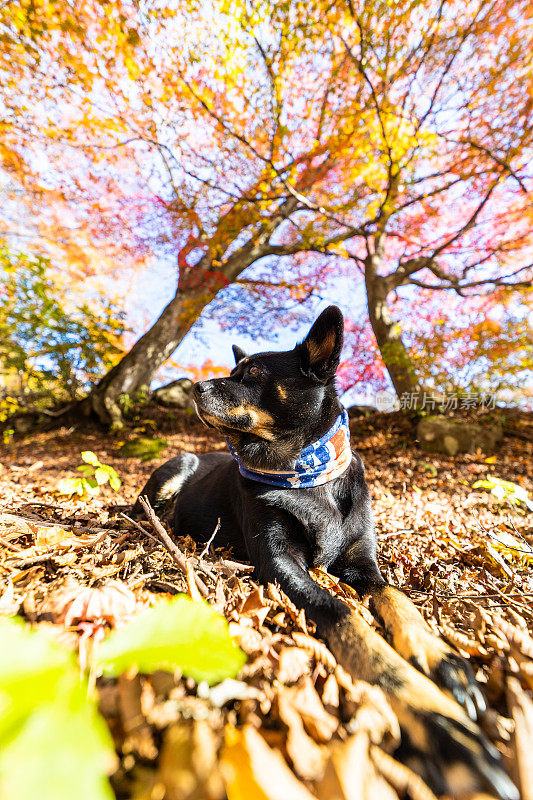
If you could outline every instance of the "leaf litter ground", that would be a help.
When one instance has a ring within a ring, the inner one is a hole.
[[[149,462],[117,456],[122,442],[94,428],[71,428],[28,436],[6,448],[0,460],[0,614],[18,614],[53,633],[61,642],[78,649],[81,666],[90,668],[92,646],[111,627],[120,627],[157,598],[182,592],[207,599],[229,622],[230,632],[249,658],[236,678],[213,687],[164,672],[95,679],[101,709],[113,736],[118,756],[111,782],[118,798],[224,800],[256,797],[286,800],[315,797],[319,800],[410,797],[416,800],[434,797],[426,785],[392,756],[399,739],[398,722],[379,689],[350,679],[315,633],[314,625],[275,586],[259,587],[251,579],[250,570],[216,548],[216,534],[208,554],[201,554],[187,535],[177,542],[181,559],[163,546],[157,533],[147,521],[139,531],[124,516],[153,468],[184,449],[199,452],[224,448],[224,442],[186,413],[171,414],[150,408],[150,415],[169,445],[159,459]],[[471,489],[476,480],[490,476],[509,480],[533,492],[533,415],[510,414],[496,458],[482,454],[449,457],[424,454],[416,445],[413,422],[401,414],[376,415],[352,421],[353,443],[365,461],[378,534],[380,564],[386,577],[408,593],[434,629],[470,659],[488,696],[490,709],[483,722],[527,800],[532,797],[530,785],[533,719],[531,696],[533,688],[533,515],[500,502],[485,491]],[[102,463],[115,467],[123,482],[115,494],[106,486],[96,498],[64,498],[56,493],[58,481],[73,474],[84,450],[94,451]],[[319,569],[314,578],[349,604],[356,604],[378,628],[356,594]]]

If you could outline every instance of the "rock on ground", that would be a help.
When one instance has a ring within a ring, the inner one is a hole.
[[[185,409],[193,407],[191,396],[193,386],[193,382],[187,378],[180,378],[164,386],[160,387],[154,391],[153,396],[155,400],[165,406]]]
[[[492,452],[502,436],[502,427],[498,425],[491,427],[485,427],[469,422],[451,419],[439,416],[429,416],[420,421],[417,428],[417,437],[421,447],[428,452],[442,453],[453,456],[459,453],[475,453],[478,449],[485,453]]]

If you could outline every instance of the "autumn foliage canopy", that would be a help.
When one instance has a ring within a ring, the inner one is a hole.
[[[531,365],[531,331],[524,327],[524,309],[532,277],[531,43],[526,26],[528,10],[525,0],[377,2],[274,2],[270,0],[154,3],[85,0],[79,3],[23,2],[2,7],[1,86],[5,109],[0,152],[6,184],[5,225],[7,236],[45,250],[80,283],[89,275],[122,275],[140,264],[170,262],[176,267],[175,294],[159,319],[97,390],[96,413],[113,420],[118,396],[148,382],[213,298],[227,324],[263,324],[254,309],[275,306],[285,322],[294,303],[316,301],[332,282],[346,300],[346,311],[357,292],[366,293],[367,313],[350,321],[344,381],[382,382],[384,364],[397,392],[412,390],[423,380],[446,386],[467,340],[481,343],[488,336],[507,368],[518,374]],[[434,336],[432,321],[460,316],[460,336]],[[508,328],[521,324],[519,354]],[[431,369],[439,352],[447,369]],[[484,326],[491,318],[503,336]],[[32,209],[21,222],[21,207]]]

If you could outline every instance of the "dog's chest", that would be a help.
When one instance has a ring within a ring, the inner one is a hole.
[[[353,506],[352,494],[348,492],[339,493],[330,483],[326,485],[307,490],[299,490],[295,493],[277,492],[276,507],[282,506],[291,516],[299,533],[303,532],[313,554],[313,564],[327,567],[342,553],[351,537]]]

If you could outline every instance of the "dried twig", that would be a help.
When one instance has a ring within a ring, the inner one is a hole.
[[[408,593],[412,593],[424,595],[429,597],[444,598],[452,598],[460,600],[487,600],[502,597],[506,599],[511,599],[529,597],[533,597],[533,592],[514,592],[506,594],[498,590],[498,593],[481,593],[465,594],[445,592],[435,592],[417,589],[407,586],[402,586],[402,591]]]
[[[202,560],[208,552],[211,545],[214,539],[220,528],[220,518],[218,518],[217,523],[213,532],[211,536],[205,545],[199,556],[199,560]]]
[[[57,552],[50,552],[38,555],[34,555],[18,561],[9,563],[11,568],[22,570],[25,569],[42,564],[57,557]]]
[[[224,559],[220,559],[212,565],[231,576],[239,572],[248,572],[253,571],[253,566],[242,563]],[[188,559],[192,565],[206,574],[207,576],[216,581],[217,576],[206,562],[200,557],[190,556]],[[139,531],[152,540],[158,545],[165,544],[151,534],[141,525],[135,520],[122,512],[120,516],[135,526]],[[217,532],[219,527],[218,524],[210,540],[211,542]]]
[[[150,533],[142,526],[135,520],[123,513],[121,513],[120,516],[132,524],[144,535],[149,538],[153,541],[159,546],[162,544],[161,541]],[[115,540],[115,544],[116,544],[123,539],[123,535],[117,540]],[[128,535],[130,534],[124,534],[124,537]]]
[[[0,536],[0,544],[16,552],[23,552],[23,548],[21,548],[11,543],[11,542],[4,538]]]
[[[12,519],[14,524],[18,521],[31,525],[43,527],[57,527],[85,533],[93,533],[108,532],[107,528],[92,526],[82,526],[78,524],[72,524],[61,521],[54,521],[44,520],[33,514],[27,515],[23,515],[4,510],[0,507],[0,513]],[[27,535],[28,531],[20,531],[12,538],[18,538]]]
[[[177,545],[172,541],[159,519],[155,513],[146,497],[140,496],[139,501],[149,522],[160,541],[166,548],[172,557],[174,561],[182,571],[185,576],[187,576],[187,559]],[[203,596],[207,596],[209,592],[208,588],[201,578],[195,573],[195,582],[200,592]]]
[[[252,565],[225,559],[221,559],[214,563],[216,567],[229,574],[232,575],[238,572],[253,572],[254,568]]]
[[[380,542],[384,540],[396,537],[400,537],[414,533],[414,529],[410,528],[405,528],[407,529],[403,529],[391,532],[386,533],[378,534],[378,539]]]

